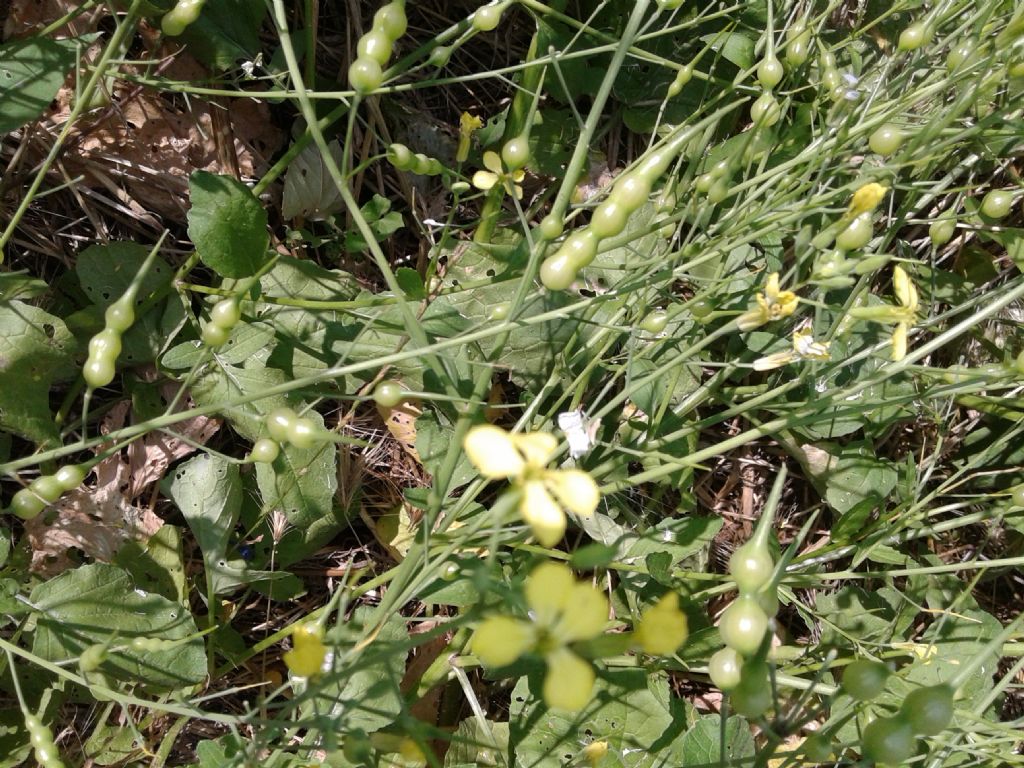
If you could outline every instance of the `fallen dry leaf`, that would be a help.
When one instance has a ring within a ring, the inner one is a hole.
[[[391,435],[397,440],[405,452],[420,463],[420,458],[415,446],[417,433],[415,423],[422,410],[418,405],[412,402],[404,402],[393,408],[388,408],[377,405],[378,412]]]

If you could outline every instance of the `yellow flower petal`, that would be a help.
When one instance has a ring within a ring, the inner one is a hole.
[[[597,589],[590,584],[583,582],[575,582],[570,591],[569,598],[557,623],[552,629],[552,633],[557,639],[566,644],[595,637],[602,633],[608,620],[609,606],[607,598]]]
[[[581,753],[582,758],[591,766],[597,766],[600,762],[607,754],[609,750],[609,745],[607,741],[602,740],[600,741],[595,741],[585,747]]]
[[[896,361],[900,361],[906,356],[907,348],[907,339],[909,327],[905,321],[897,324],[891,337],[892,343],[891,360]]]
[[[546,704],[552,708],[575,712],[584,708],[591,699],[595,677],[592,666],[566,648],[558,648],[546,656],[547,668],[543,689],[543,696]]]
[[[737,317],[737,326],[740,331],[747,331],[755,329],[766,323],[770,319],[764,308],[758,307],[757,309],[753,309],[746,312]]]
[[[328,648],[322,643],[323,631],[318,625],[300,625],[293,631],[292,636],[294,647],[282,655],[282,659],[292,674],[301,677],[313,677],[322,671]]]
[[[679,608],[678,594],[674,593],[667,593],[653,606],[644,611],[634,636],[644,652],[651,655],[671,655],[688,637],[688,624],[686,616]]]
[[[472,185],[478,189],[485,191],[489,190],[495,186],[499,179],[497,175],[488,171],[480,171],[476,172],[472,178]]]
[[[497,175],[501,175],[503,172],[500,156],[494,151],[486,151],[483,156],[483,163],[485,168]]]
[[[562,611],[570,598],[575,581],[570,568],[561,562],[549,561],[534,568],[525,581],[525,596],[536,622],[542,626],[550,626]]]
[[[853,216],[872,211],[876,208],[888,192],[888,188],[883,185],[873,182],[864,185],[857,189],[850,202],[848,215]]]
[[[479,425],[471,428],[464,439],[463,448],[468,458],[484,477],[490,479],[500,479],[520,476],[526,468],[526,463],[514,444],[512,436],[501,428],[491,425]]]
[[[772,370],[790,364],[798,359],[797,354],[791,350],[788,350],[761,357],[754,361],[753,366],[754,370],[761,371]]]
[[[594,513],[600,501],[600,494],[598,486],[589,473],[574,469],[572,470],[553,470],[545,474],[544,478],[545,484],[563,506],[578,515],[589,516]]]
[[[527,465],[531,468],[537,469],[545,467],[554,456],[558,446],[558,440],[553,434],[542,432],[528,432],[530,433],[513,434],[512,439],[515,445],[525,458]]]
[[[898,301],[902,306],[912,310],[916,310],[918,306],[918,296],[916,288],[904,269],[897,264],[894,268],[893,277],[894,292]]]
[[[518,183],[522,182],[525,178],[525,172],[521,168],[511,173],[511,177],[512,181]]]
[[[534,535],[542,546],[552,547],[562,539],[567,526],[565,514],[561,508],[548,492],[543,482],[537,480],[525,483],[523,487],[523,495],[520,506],[520,514],[530,526]]]
[[[769,302],[774,302],[779,294],[780,282],[779,274],[776,272],[770,274],[767,280],[765,288],[765,295]]]
[[[506,666],[516,660],[532,646],[535,640],[534,628],[526,622],[503,616],[493,616],[486,619],[477,629],[472,638],[471,645],[472,651],[485,666],[492,667]]]

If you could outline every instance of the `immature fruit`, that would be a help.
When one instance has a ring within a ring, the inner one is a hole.
[[[88,345],[89,355],[92,357],[105,357],[116,358],[120,353],[122,349],[121,333],[113,329],[106,328],[95,335],[91,338]]]
[[[788,64],[794,68],[799,67],[805,63],[808,58],[811,38],[810,31],[804,28],[801,24],[790,29],[788,36],[788,41],[786,46],[785,57]]]
[[[713,203],[718,203],[723,201],[729,196],[730,188],[728,182],[722,179],[716,179],[708,191],[708,200]]]
[[[568,289],[575,280],[579,268],[572,260],[569,254],[560,251],[543,261],[540,271],[540,279],[542,284],[550,290],[560,291]]]
[[[219,348],[228,341],[231,332],[229,328],[223,327],[212,322],[209,322],[203,327],[201,335],[203,343],[212,348]]]
[[[399,382],[392,380],[383,380],[374,388],[373,397],[374,401],[380,406],[386,408],[393,408],[401,403],[404,399],[404,390],[402,386]]]
[[[288,442],[298,448],[311,448],[318,440],[320,431],[315,423],[311,419],[305,418],[296,418],[291,424],[288,429],[287,436]]]
[[[559,237],[564,230],[564,225],[561,218],[553,214],[549,214],[539,224],[540,236],[547,240],[553,240]]]
[[[254,443],[250,452],[250,457],[253,462],[260,463],[272,463],[278,456],[280,452],[280,445],[277,441],[267,438],[260,438]]]
[[[590,264],[596,256],[598,245],[598,238],[590,229],[575,230],[560,247],[559,252],[567,254],[577,270]]]
[[[415,160],[414,154],[405,144],[394,143],[388,146],[387,155],[388,160],[397,170],[408,171],[413,167]]]
[[[373,20],[373,28],[384,32],[393,42],[404,35],[407,29],[407,18],[403,6],[397,3],[389,3],[378,10],[375,14]]]
[[[862,738],[862,755],[873,762],[889,765],[900,765],[914,755],[916,748],[916,740],[911,726],[903,719],[899,717],[878,718],[865,727]]]
[[[757,70],[757,78],[762,87],[769,90],[775,87],[782,79],[784,75],[784,69],[780,61],[774,55],[768,54],[759,64]]]
[[[52,503],[59,499],[64,492],[64,488],[54,475],[43,475],[32,481],[29,486],[29,490],[48,503]]]
[[[1012,193],[1008,190],[991,190],[985,196],[981,205],[981,211],[985,216],[995,219],[1000,219],[1006,216],[1010,211],[1012,205],[1013,199]]]
[[[205,0],[179,0],[175,6],[161,18],[161,28],[166,36],[177,36],[182,34],[186,28],[197,20],[201,12]]]
[[[640,323],[640,328],[647,333],[656,334],[660,333],[665,329],[668,319],[668,313],[662,309],[656,309],[647,314]]]
[[[929,235],[932,245],[936,248],[950,241],[956,232],[956,220],[953,218],[944,218],[934,221],[929,227]]]
[[[890,125],[883,125],[871,134],[869,141],[869,146],[874,153],[884,156],[888,156],[896,152],[902,144],[904,137],[901,131],[895,127]]]
[[[371,92],[380,86],[383,80],[383,72],[379,63],[373,59],[365,58],[357,58],[349,68],[349,82],[351,86],[357,93],[364,94]]]
[[[509,140],[503,145],[501,153],[502,160],[507,169],[513,171],[518,170],[524,167],[530,160],[531,156],[528,137],[525,135],[521,135]]]
[[[1024,508],[1024,483],[1014,488],[1011,494],[1011,499],[1014,505],[1018,507]],[[1020,366],[1020,360],[1018,357],[1018,366]],[[1024,356],[1023,352],[1021,356]]]
[[[806,760],[815,763],[824,763],[830,760],[833,755],[833,746],[831,740],[819,733],[815,733],[805,739],[800,747]]]
[[[729,571],[741,594],[750,594],[758,592],[771,579],[774,569],[774,562],[767,548],[748,542],[736,550],[729,559]]]
[[[928,28],[922,23],[916,21],[901,32],[898,43],[898,49],[904,51],[910,51],[915,50],[927,44],[931,41],[931,34]]]
[[[105,322],[106,328],[114,330],[123,333],[129,329],[134,322],[135,316],[134,309],[130,301],[121,299],[110,305],[105,311]]]
[[[453,50],[452,46],[438,46],[431,51],[428,57],[428,61],[432,66],[440,68],[446,66],[450,60]]]
[[[24,520],[29,520],[34,518],[40,514],[47,504],[45,500],[41,498],[28,488],[23,488],[16,492],[12,498],[10,504],[9,511],[16,516]]]
[[[87,647],[81,652],[78,664],[80,669],[83,673],[87,673],[96,671],[105,659],[107,654],[107,648],[102,644],[95,644]]]
[[[376,29],[362,35],[357,44],[357,52],[358,58],[376,61],[382,68],[392,55],[393,42],[384,31]]]
[[[295,412],[289,408],[279,408],[270,412],[266,418],[266,422],[269,435],[274,440],[280,443],[288,440],[288,432],[297,418]]]
[[[472,16],[472,24],[475,29],[485,32],[492,31],[499,25],[504,8],[502,5],[488,5],[478,9]]]
[[[673,98],[679,94],[688,82],[692,79],[693,73],[693,69],[692,65],[685,65],[677,73],[674,79],[667,89],[667,94],[668,98]]]
[[[842,689],[853,698],[860,701],[870,701],[882,693],[890,674],[888,668],[882,663],[867,659],[856,659],[843,670],[842,683]]]
[[[751,116],[754,122],[765,127],[769,127],[776,124],[781,117],[782,112],[779,103],[770,92],[766,91],[755,101],[751,107]]]
[[[971,40],[966,40],[958,43],[952,48],[947,56],[946,63],[948,71],[952,72],[958,69],[966,62],[971,62],[975,61],[978,45],[977,41]]]
[[[951,722],[954,714],[954,692],[951,686],[943,684],[934,686],[919,688],[908,694],[904,700],[897,717],[902,718],[917,735],[934,736],[945,730]]]
[[[726,692],[733,689],[739,684],[743,659],[734,649],[727,647],[718,651],[711,656],[708,666],[708,673],[713,683],[721,690]]]
[[[689,309],[694,318],[701,320],[707,318],[714,311],[714,307],[713,303],[705,299],[697,299],[691,303]]]
[[[64,768],[64,764],[60,758],[58,750],[54,742],[51,730],[37,717],[31,714],[26,714],[24,718],[36,762],[43,768]]]
[[[841,233],[836,237],[835,244],[837,248],[843,251],[850,251],[862,248],[870,241],[873,234],[873,221],[870,211],[857,215]]]
[[[106,386],[112,382],[116,372],[114,359],[105,356],[103,357],[89,358],[83,368],[83,377],[87,384],[91,388],[97,388]]]
[[[636,210],[646,202],[651,192],[652,179],[638,172],[629,175],[617,182],[609,197],[615,200],[630,211]]]
[[[745,656],[753,655],[759,649],[768,627],[768,617],[753,596],[740,596],[724,611],[719,624],[719,631],[724,643]]]
[[[78,465],[65,465],[57,470],[54,477],[60,485],[63,491],[70,491],[80,486],[84,481],[86,474],[86,470],[82,467]]]
[[[624,230],[630,211],[613,197],[609,197],[594,210],[590,224],[590,230],[599,238],[612,237],[619,234]]]

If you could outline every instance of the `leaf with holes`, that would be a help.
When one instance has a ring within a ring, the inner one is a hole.
[[[149,249],[132,242],[112,242],[107,244],[90,246],[78,256],[75,270],[82,289],[97,308],[105,309],[119,299],[137,275],[149,253]],[[160,300],[145,313],[137,312],[136,322],[122,336],[123,350],[119,359],[130,364],[146,363],[155,360],[185,321],[185,313],[180,300],[175,293]],[[149,295],[168,288],[173,274],[171,267],[160,257],[156,257],[153,264],[141,281],[136,300],[136,307],[144,302]]]
[[[51,413],[49,398],[51,385],[56,380],[74,375],[76,369],[72,356],[76,345],[73,337],[63,321],[37,307],[17,301],[11,301],[0,305],[0,427],[38,443],[59,441],[59,431]]]
[[[143,652],[127,650],[110,653],[100,670],[117,680],[138,683],[157,689],[174,689],[199,683],[208,675],[203,640],[196,636],[197,628],[191,614],[179,604],[137,588],[126,571],[112,565],[97,563],[71,570],[37,586],[31,593],[30,602],[38,612],[32,647],[33,653],[49,661],[59,662],[75,658],[89,645],[108,642],[115,636],[118,643],[130,643],[133,637],[184,641],[166,650]]]
[[[309,144],[290,164],[285,175],[282,197],[282,217],[288,220],[299,217],[314,221],[322,220],[344,208],[340,193],[329,174],[322,154],[316,144]],[[328,145],[332,159],[340,167],[343,160],[343,151],[338,141],[332,141]]]
[[[205,64],[219,70],[231,69],[238,60],[254,60],[261,48],[259,35],[268,7],[264,0],[219,0],[215,2],[206,3],[198,19],[187,27],[181,38],[187,45],[189,53]]]
[[[268,216],[262,205],[247,187],[231,177],[196,170],[189,179],[191,207],[188,213],[188,233],[203,263],[223,277],[240,278],[253,275],[266,263],[268,256]]]
[[[78,44],[73,40],[53,40],[42,37],[33,37],[0,45],[0,135],[16,130],[43,113],[57,94],[64,82],[67,72],[75,63]]]

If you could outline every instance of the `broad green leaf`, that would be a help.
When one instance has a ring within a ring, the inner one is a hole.
[[[138,589],[127,572],[113,565],[95,563],[67,572],[39,585],[32,591],[30,599],[38,614],[32,649],[34,653],[49,661],[61,661],[76,657],[89,645],[106,642],[114,635],[123,643],[137,637],[179,640],[196,634],[197,630],[193,617],[182,606],[163,597]],[[203,640],[197,636],[169,649],[142,653],[130,650],[110,654],[100,669],[116,679],[164,689],[193,685],[205,679],[207,672]]]
[[[42,37],[33,37],[0,45],[0,135],[16,130],[41,115],[55,97],[63,84],[68,71],[75,63],[78,46],[74,40],[53,40]]]
[[[375,193],[370,201],[361,207],[360,212],[372,231],[377,242],[381,242],[404,225],[401,213],[390,211],[391,203],[389,199]],[[352,230],[346,233],[344,241],[344,250],[349,253],[359,253],[367,250],[368,245],[361,232],[353,226]]]
[[[250,189],[233,178],[196,170],[190,178],[191,207],[188,213],[188,233],[203,263],[223,277],[240,278],[253,275],[266,263],[268,255],[267,213]]]
[[[99,721],[82,747],[84,755],[93,764],[102,766],[115,765],[123,765],[144,756],[146,746],[142,736],[137,744],[137,730],[130,728],[126,728],[121,725]]]
[[[209,363],[199,372],[190,391],[196,404],[203,406],[218,406],[236,431],[252,442],[265,434],[265,417],[271,410],[288,404],[284,395],[262,396],[267,389],[284,383],[287,379],[285,373],[274,368],[265,367],[266,350],[261,354],[250,358],[243,367],[219,363],[215,360]],[[226,403],[245,399],[242,404],[228,407]]]
[[[879,504],[883,503],[898,482],[898,473],[894,464],[890,461],[878,457],[869,444],[854,444],[844,448],[840,454],[836,466],[827,476],[827,501],[838,513],[844,513],[866,500],[873,499]]]
[[[835,644],[846,646],[852,641],[867,643],[887,643],[899,636],[902,623],[891,599],[899,600],[899,596],[877,590],[870,592],[854,586],[847,586],[834,593],[820,594],[817,600],[816,609],[821,621],[822,635],[821,643],[827,645]]]
[[[709,45],[711,49],[717,52],[724,58],[742,70],[753,67],[755,43],[749,36],[739,32],[720,32],[700,37],[701,41]]]
[[[268,323],[256,321],[243,321],[233,328],[228,341],[215,351],[216,358],[224,364],[239,365],[261,352],[273,347],[275,334],[275,328]],[[209,348],[198,340],[190,340],[172,347],[160,358],[161,365],[170,370],[182,370],[189,369],[209,354]]]
[[[449,451],[453,449],[453,425],[441,424],[438,414],[431,409],[425,409],[416,420],[416,449],[424,468],[433,475],[439,471]],[[455,448],[459,453],[459,458],[456,464],[450,488],[458,488],[479,475],[463,452],[456,445]]]
[[[418,301],[426,298],[426,293],[422,278],[416,270],[406,267],[400,267],[395,272],[396,281],[407,298]]]
[[[596,682],[591,703],[581,713],[571,714],[547,709],[542,700],[542,678],[540,674],[520,679],[513,692],[510,710],[510,738],[516,765],[532,768],[566,764],[579,759],[582,748],[580,734],[587,734],[588,740],[608,742],[611,748],[601,763],[602,768],[644,768],[681,764],[680,735],[686,730],[685,711],[680,701],[675,707],[671,704],[666,674],[659,672],[651,673],[642,669],[610,669],[603,672]]]
[[[0,300],[5,302],[16,299],[25,301],[43,295],[48,289],[47,283],[24,272],[9,272],[0,274]]]
[[[10,552],[11,543],[9,530],[5,527],[0,527],[0,567],[2,567],[6,562]]]
[[[59,440],[59,431],[50,412],[50,389],[53,382],[72,375],[75,371],[72,355],[75,348],[74,338],[62,320],[34,306],[16,301],[0,303],[0,427],[37,443]]]
[[[238,465],[209,454],[200,453],[177,468],[165,483],[165,491],[185,518],[202,552],[207,578],[214,594],[223,594],[254,581],[273,579],[277,574],[264,571],[250,571],[244,559],[228,559],[230,540],[235,530],[242,503],[242,489]]]
[[[509,724],[505,722],[486,721],[486,731],[474,716],[461,721],[451,738],[451,743],[444,760],[444,768],[454,768],[464,766],[479,766],[483,768],[503,766],[507,765],[507,760],[502,758],[508,754]]]
[[[206,3],[197,21],[187,27],[181,38],[187,45],[189,53],[205,64],[219,70],[231,69],[240,60],[253,60],[260,51],[259,33],[266,15],[266,4],[260,0],[219,0]]]
[[[679,749],[682,759],[681,766],[701,766],[732,765],[753,757],[755,753],[755,743],[748,724],[746,720],[738,716],[728,718],[725,724],[724,755],[723,748],[721,716],[716,715],[705,715],[698,718],[691,728],[682,737]]]
[[[302,559],[330,540],[347,522],[354,510],[336,508],[334,498],[337,487],[337,448],[334,443],[325,441],[309,448],[300,448],[290,445],[283,446],[280,454],[272,464],[256,464],[256,477],[265,510],[280,510],[290,525],[277,545],[277,560],[283,567]],[[322,426],[322,417],[314,411],[306,415]]]
[[[119,299],[135,278],[147,257],[150,249],[132,242],[125,241],[91,246],[80,254],[76,263],[76,274],[84,292],[97,307],[104,309]],[[119,359],[126,363],[144,363],[154,361],[185,320],[185,312],[177,295],[172,293],[136,319],[135,324],[122,336],[123,350]],[[141,303],[150,294],[168,287],[174,272],[163,259],[157,256],[152,266],[143,278],[137,294],[137,303]]]
[[[182,604],[186,604],[186,585],[185,568],[183,558],[181,530],[176,526],[165,524],[144,542],[130,541],[124,543],[115,555],[114,563],[126,569],[138,585],[153,593],[158,594]]]
[[[360,729],[370,734],[388,725],[402,712],[403,704],[400,686],[405,670],[408,635],[404,618],[399,613],[392,613],[367,646],[350,661],[355,647],[371,628],[368,622],[374,610],[360,607],[348,620],[329,631],[324,643],[334,647],[334,669],[339,672],[325,674],[313,697],[302,708],[303,717],[327,716],[340,733]]]
[[[319,148],[311,143],[291,162],[285,175],[282,197],[282,217],[288,221],[299,216],[312,221],[322,220],[344,208],[340,193],[328,172]],[[342,165],[343,152],[339,142],[335,140],[327,145],[336,164]]]

